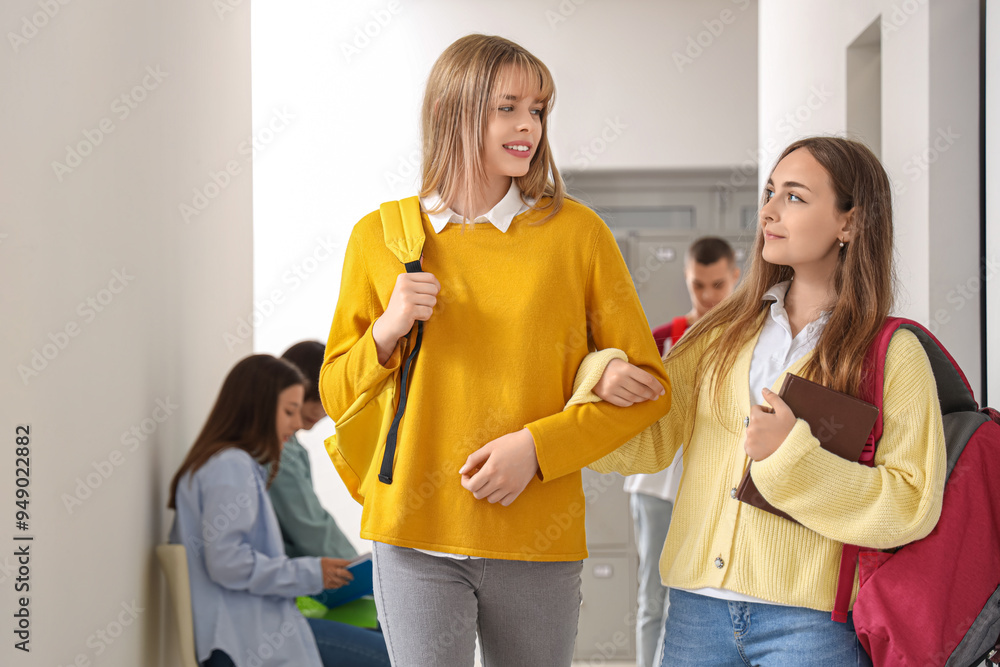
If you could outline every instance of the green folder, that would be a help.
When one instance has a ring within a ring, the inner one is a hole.
[[[333,608],[328,608],[311,597],[298,597],[296,601],[300,612],[307,618],[320,618],[365,628],[377,628],[377,615],[374,600],[371,596],[366,596]]]

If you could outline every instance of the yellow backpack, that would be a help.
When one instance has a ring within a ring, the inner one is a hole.
[[[417,332],[412,349],[403,366],[401,375],[392,374],[381,383],[361,394],[342,416],[336,420],[336,433],[325,440],[327,452],[350,493],[358,502],[363,504],[366,490],[373,478],[370,474],[372,463],[381,456],[378,480],[391,485],[399,424],[405,410],[409,377],[422,340],[423,322],[417,320],[415,328]],[[380,208],[385,244],[411,273],[421,271],[420,258],[425,238],[421,218],[419,199],[415,196],[402,200],[383,203]],[[397,402],[397,376],[401,387]]]

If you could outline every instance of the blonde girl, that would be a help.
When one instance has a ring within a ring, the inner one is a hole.
[[[487,667],[509,665],[549,667],[571,664],[579,610],[581,561],[587,555],[580,469],[624,442],[663,415],[670,404],[665,394],[628,411],[604,402],[562,410],[590,341],[604,348],[626,348],[640,366],[669,387],[634,288],[611,231],[593,212],[566,196],[548,144],[547,121],[554,94],[553,79],[544,64],[517,44],[498,37],[471,34],[448,47],[431,70],[422,111],[423,156],[421,202],[425,235],[421,272],[408,273],[385,245],[379,211],[365,217],[355,226],[347,248],[341,289],[320,381],[323,404],[335,422],[364,391],[400,372],[400,363],[414,343],[408,335],[417,320],[425,323],[420,354],[413,371],[406,411],[401,423],[391,484],[378,480],[376,463],[365,480],[361,537],[373,540],[376,602],[393,664],[431,667],[472,666],[477,633]]]
[[[777,666],[811,663],[834,665],[870,664],[854,633],[850,617],[846,624],[831,621],[842,544],[846,543],[889,549],[928,535],[940,515],[945,471],[945,453],[941,414],[929,361],[915,335],[902,329],[893,336],[886,360],[882,436],[872,469],[824,451],[807,423],[798,419],[775,392],[788,372],[802,375],[841,392],[858,395],[865,354],[889,313],[893,294],[891,193],[889,179],[875,156],[862,144],[841,138],[815,137],[796,141],[783,152],[765,187],[750,271],[735,293],[693,326],[663,361],[674,391],[670,413],[619,450],[591,466],[603,472],[648,473],[664,469],[683,446],[683,477],[660,563],[661,578],[669,590],[670,611],[665,624],[662,665]],[[586,381],[573,402],[601,397],[618,405],[640,404],[659,390],[655,379],[616,359],[589,396]],[[736,488],[750,460],[753,480],[767,500],[802,523],[795,523],[737,501]],[[592,359],[581,370],[593,377]]]

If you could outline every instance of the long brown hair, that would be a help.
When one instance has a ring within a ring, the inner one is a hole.
[[[555,88],[551,73],[541,61],[518,44],[497,36],[474,34],[456,40],[438,58],[429,76],[422,108],[422,179],[420,197],[426,197],[437,191],[447,209],[459,203],[465,216],[473,215],[472,206],[482,196],[487,180],[483,158],[484,148],[483,138],[490,118],[497,111],[501,86],[510,82],[504,76],[508,70],[527,83],[538,83],[541,101],[546,105],[541,114],[542,133],[527,173],[514,179],[521,191],[523,199],[536,199],[534,209],[546,211],[545,221],[559,212],[565,197],[565,187],[554,161],[547,134],[547,118],[554,100]]]
[[[306,385],[306,380],[299,369],[287,361],[268,355],[261,354],[247,357],[236,364],[227,376],[205,424],[171,483],[168,507],[175,508],[176,491],[181,478],[188,472],[193,474],[218,452],[231,447],[242,449],[263,465],[272,464],[268,484],[272,481],[278,470],[282,446],[277,433],[276,415],[279,395],[287,388],[296,385]]]
[[[807,150],[828,173],[836,198],[836,207],[841,212],[852,210],[852,241],[840,250],[833,283],[837,297],[828,321],[803,372],[806,376],[830,388],[856,396],[860,385],[865,354],[882,326],[892,306],[895,281],[892,252],[893,232],[890,180],[880,162],[865,145],[852,140],[834,137],[811,137],[796,141],[785,149],[777,162],[798,149]],[[763,325],[762,313],[769,305],[761,299],[777,283],[791,279],[794,273],[791,267],[772,264],[763,259],[763,227],[758,225],[749,269],[744,280],[733,294],[698,321],[668,354],[683,355],[699,336],[716,333],[699,359],[694,395],[699,396],[705,375],[713,377],[715,404],[720,404],[722,370],[732,368],[740,351],[757,333]],[[766,200],[766,191],[762,196],[762,207]]]

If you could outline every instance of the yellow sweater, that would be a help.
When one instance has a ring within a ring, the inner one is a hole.
[[[621,349],[670,388],[637,295],[612,233],[598,216],[581,204],[567,200],[560,214],[537,225],[542,215],[532,210],[516,217],[505,234],[487,223],[465,231],[453,223],[435,234],[425,214],[424,268],[443,284],[434,313],[425,326],[421,350],[414,366],[406,411],[401,423],[392,485],[367,479],[361,533],[364,538],[401,546],[502,559],[552,561],[576,560],[587,557],[581,468],[625,442],[667,412],[670,394],[629,410],[598,402],[562,409],[572,393],[575,374],[588,349],[588,334],[595,346]],[[400,375],[402,343],[384,366],[379,364],[371,327],[388,304],[397,277],[405,268],[385,246],[380,216],[376,210],[356,224],[347,247],[342,283],[320,380],[321,397],[328,413],[336,420],[359,394],[392,374]],[[461,486],[459,471],[469,454],[496,438],[527,427],[534,438],[540,473],[508,508],[477,499]],[[368,473],[377,477],[380,458]]]
[[[895,333],[887,354],[884,391],[884,433],[877,450],[874,469],[850,462],[822,449],[805,421],[799,420],[776,452],[751,468],[755,484],[770,503],[801,521],[802,526],[745,504],[731,497],[749,460],[742,447],[745,431],[743,421],[750,409],[748,377],[756,336],[741,352],[732,371],[725,375],[718,421],[708,390],[702,392],[692,424],[689,411],[696,364],[709,340],[706,335],[682,356],[668,357],[664,363],[673,387],[671,412],[613,453],[588,466],[600,472],[651,473],[667,468],[683,441],[683,476],[659,566],[664,585],[685,589],[723,588],[783,604],[832,611],[842,546],[844,542],[889,549],[926,536],[934,527],[941,512],[946,462],[942,421],[933,373],[923,348],[911,331]],[[585,359],[570,404],[599,400],[591,391],[611,356],[625,357],[618,351],[606,350]],[[811,352],[785,372],[799,373],[811,356]],[[771,389],[777,391],[784,379],[784,372]]]

